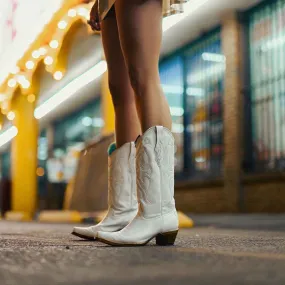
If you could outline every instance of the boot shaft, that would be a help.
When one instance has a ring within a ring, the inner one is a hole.
[[[109,193],[108,197],[109,206],[113,211],[119,213],[133,211],[136,207],[137,209],[136,180],[135,162],[136,148],[134,142],[130,142],[125,144],[118,149],[114,150],[108,157],[108,185]]]
[[[172,211],[175,209],[174,195],[174,153],[175,149],[174,138],[171,132],[167,129],[161,126],[157,126],[147,130],[137,143],[137,157],[136,162],[138,195],[142,214],[144,217],[149,218],[162,215]]]

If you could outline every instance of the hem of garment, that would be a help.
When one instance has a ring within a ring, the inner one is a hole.
[[[101,21],[103,21],[113,6],[111,6],[108,10],[103,12],[100,17]]]
[[[163,13],[163,18],[166,17],[171,16],[175,14],[180,14],[184,12],[183,10],[179,11],[179,10],[172,9],[167,12]],[[101,21],[103,21],[107,15],[114,5],[114,3],[109,9],[103,12],[100,16]],[[184,4],[188,2],[190,0],[178,0],[172,5],[179,4]]]

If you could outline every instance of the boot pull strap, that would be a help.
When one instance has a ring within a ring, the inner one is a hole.
[[[160,141],[162,140],[163,130],[163,126],[156,126],[156,135],[157,133],[156,140],[156,144],[155,148],[156,150],[159,146]]]
[[[136,153],[136,150],[135,146],[134,148],[135,144],[134,142],[131,142],[130,145],[129,160],[130,162],[132,158],[132,155],[133,157]]]
[[[162,156],[162,152],[161,145],[162,147],[163,130],[164,128],[161,126],[156,126],[156,141],[155,150],[156,156],[156,160],[159,166],[161,165]]]

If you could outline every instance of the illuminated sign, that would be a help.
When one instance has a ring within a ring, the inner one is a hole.
[[[0,1],[0,67],[1,65],[0,74],[0,84],[1,84],[9,72],[14,69],[17,62],[41,32],[44,27],[51,19],[54,13],[61,7],[63,0],[7,0],[3,1]]]

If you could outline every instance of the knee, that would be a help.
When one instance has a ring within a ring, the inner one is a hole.
[[[113,104],[115,109],[123,107],[130,104],[134,104],[133,92],[131,87],[127,80],[123,78],[118,77],[118,75],[113,77],[109,75],[109,80],[108,85],[109,83],[109,88],[112,98]]]
[[[143,95],[150,84],[152,80],[150,79],[153,77],[149,69],[133,65],[129,65],[128,68],[129,76],[132,88],[137,96],[141,96]]]

